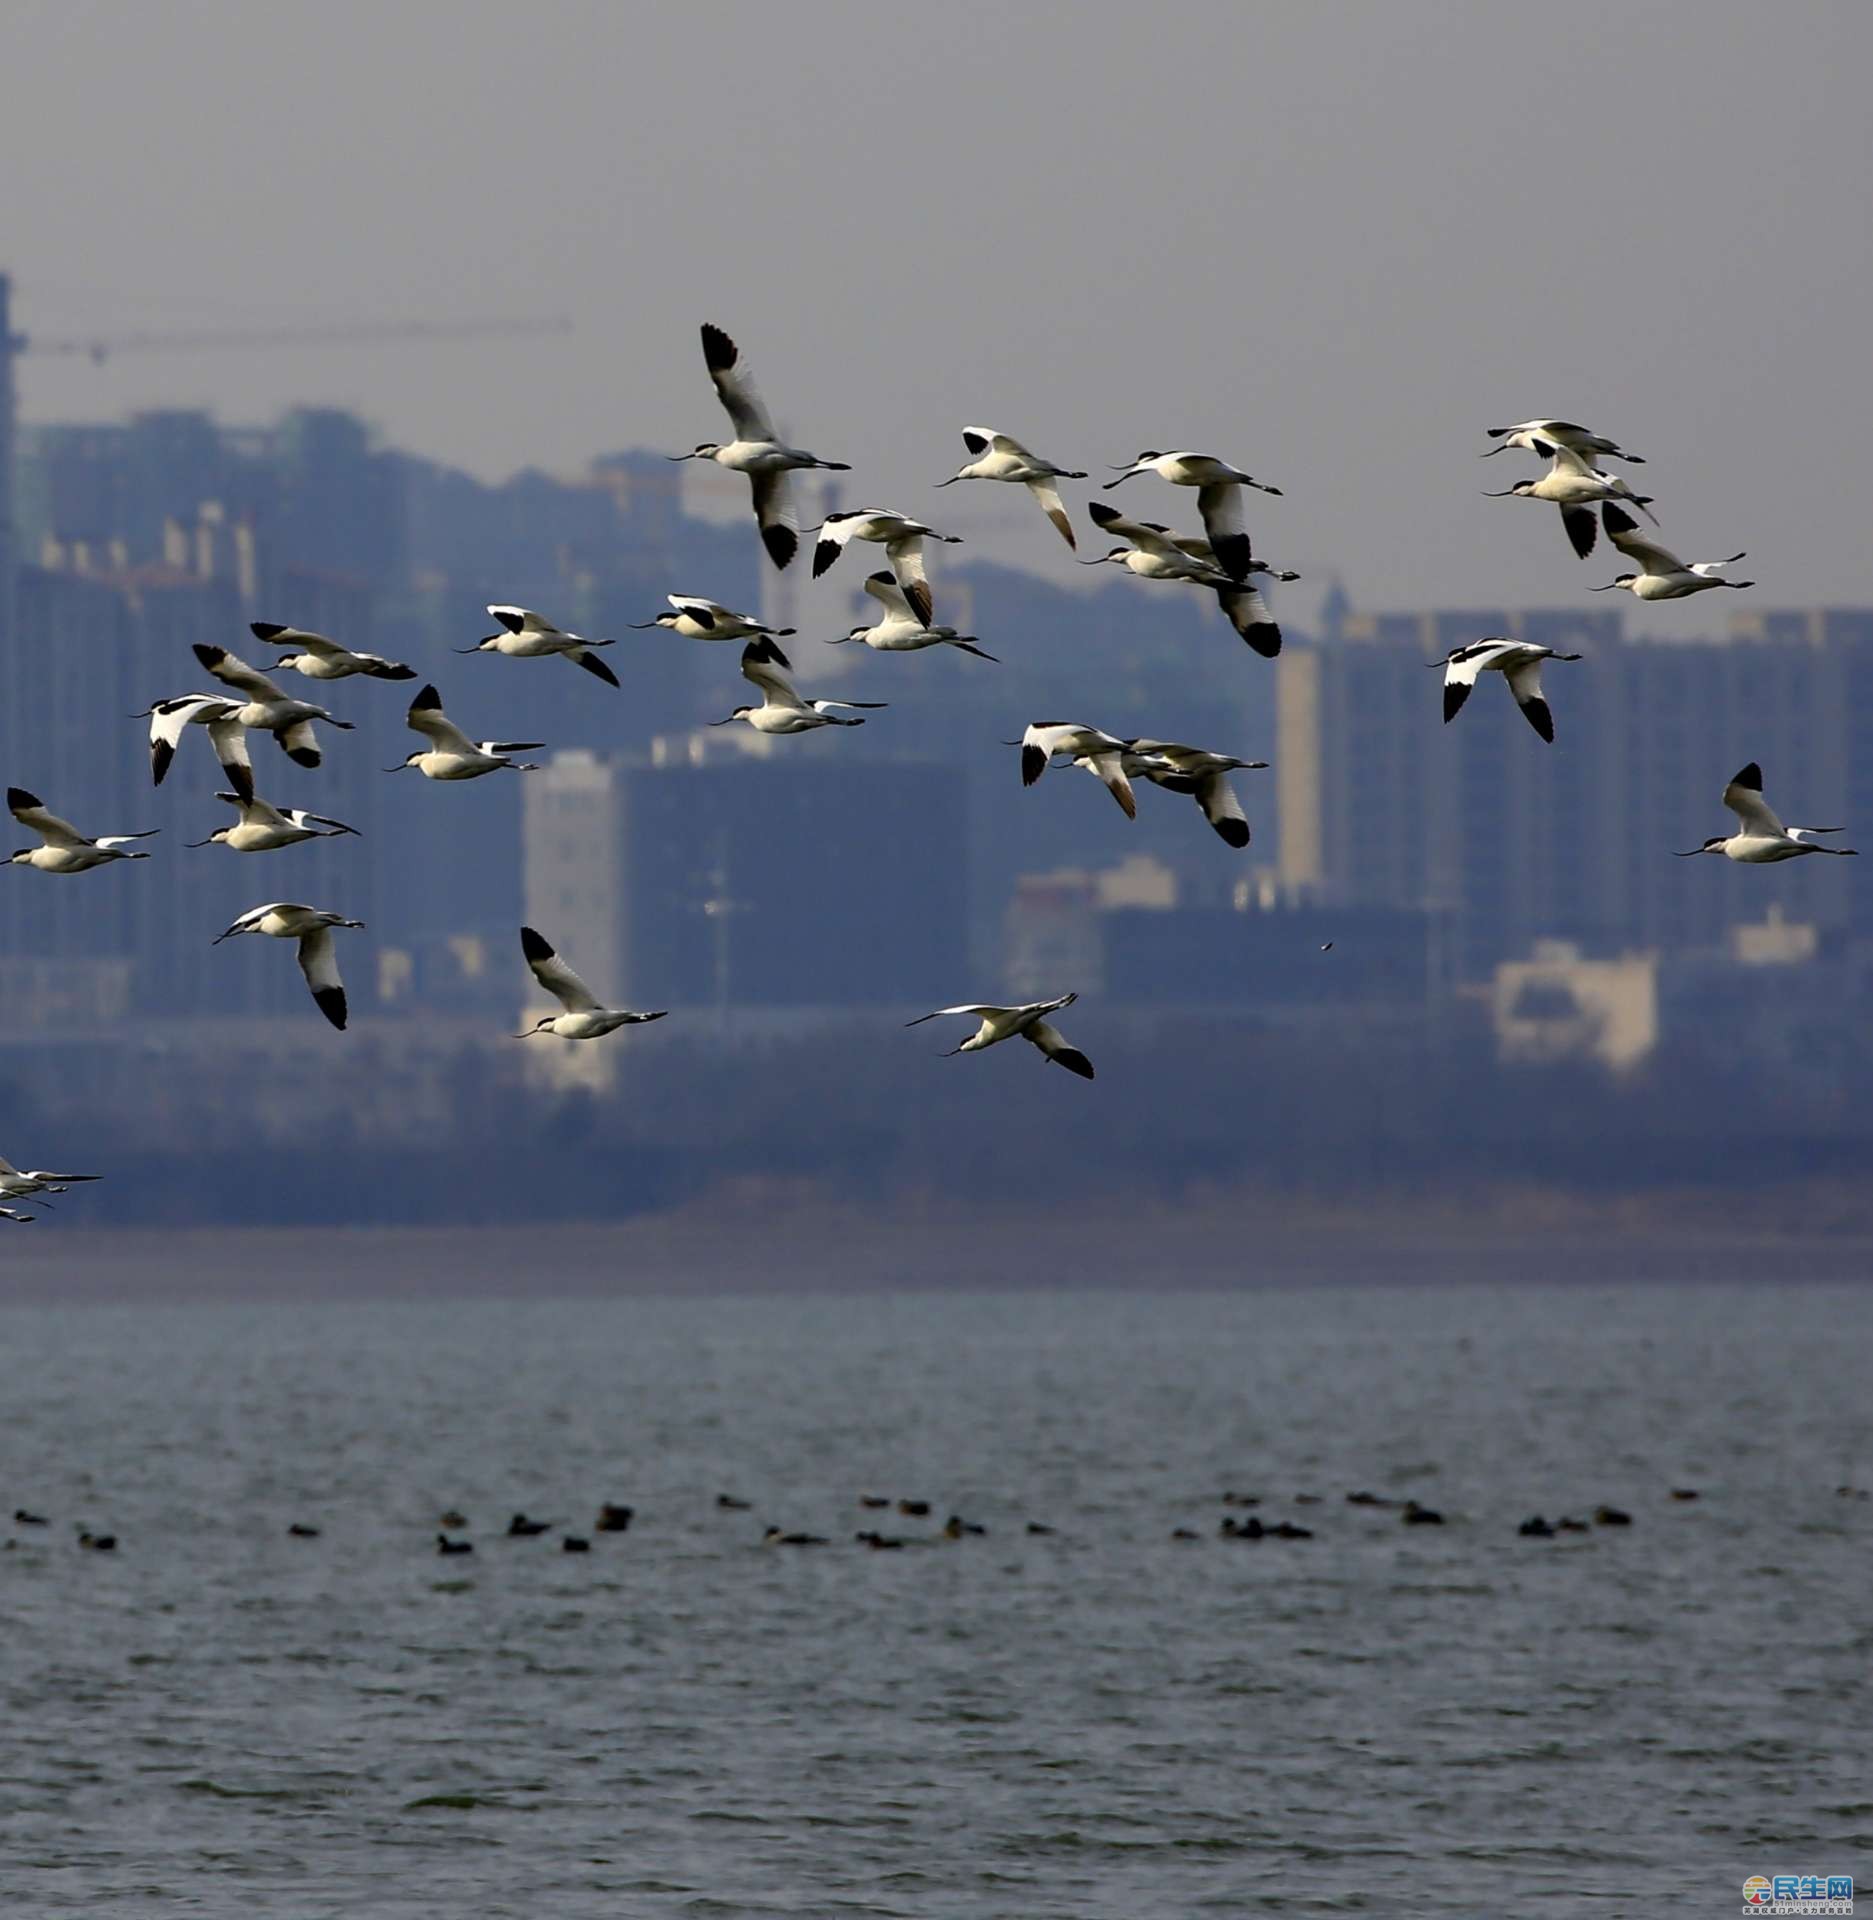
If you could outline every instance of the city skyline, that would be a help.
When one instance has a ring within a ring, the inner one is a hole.
[[[853,466],[864,493],[910,512],[969,512],[977,551],[1075,578],[1005,501],[932,490],[958,464],[962,423],[987,418],[1078,467],[1194,440],[1283,485],[1254,521],[1269,558],[1310,572],[1334,560],[1362,605],[1555,602],[1598,582],[1531,507],[1476,498],[1510,462],[1477,463],[1486,426],[1551,411],[1604,424],[1648,455],[1672,545],[1705,553],[1748,547],[1766,595],[1792,604],[1873,602],[1873,560],[1858,537],[1858,454],[1868,423],[1857,320],[1873,293],[1858,201],[1873,155],[1856,83],[1873,55],[1873,17],[1857,7],[1804,7],[1799,32],[1749,4],[1537,12],[1467,2],[1432,9],[1270,9],[1256,16],[1253,68],[1203,59],[1236,10],[1188,7],[1178,29],[1113,8],[1039,5],[999,18],[994,35],[926,33],[908,64],[896,24],[855,3],[817,11],[810,56],[788,17],[549,7],[522,21],[497,6],[336,7],[317,27],[287,12],[110,10],[108,63],[86,57],[93,9],[30,7],[13,24],[15,64],[47,82],[22,92],[6,136],[25,152],[58,152],[64,194],[17,196],[7,240],[22,329],[48,339],[167,330],[568,314],[571,335],[409,347],[21,360],[25,419],[119,418],[141,404],[207,402],[227,421],[271,417],[292,397],[355,408],[401,443],[492,480],[531,466],[562,474],[621,444],[684,451],[717,425],[693,330],[712,318],[743,344],[783,423]],[[866,205],[887,163],[866,139],[866,103],[889,73],[899,112],[929,127],[916,193]],[[279,127],[284,72],[299,92],[350,100],[368,141],[292,141]],[[789,82],[767,112],[724,113],[719,46]],[[517,138],[515,82],[552,69],[551,140]],[[1635,616],[1649,632],[1695,631],[1692,612],[1665,606]],[[892,262],[915,260],[916,299],[891,298]]]

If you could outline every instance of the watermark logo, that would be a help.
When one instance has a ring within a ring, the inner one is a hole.
[[[1751,1875],[1742,1885],[1744,1916],[1850,1916],[1853,1912],[1853,1880],[1849,1875],[1788,1874]]]

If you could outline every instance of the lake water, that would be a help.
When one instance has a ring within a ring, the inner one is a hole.
[[[1061,1292],[302,1306],[16,1306],[0,1314],[0,1507],[45,1513],[0,1559],[0,1882],[8,1915],[450,1916],[869,1915],[1145,1920],[1211,1913],[1734,1913],[1751,1872],[1873,1873],[1871,1503],[1834,1490],[1873,1483],[1872,1294],[1840,1286],[1468,1287],[1125,1294]],[[500,1533],[513,1510],[589,1526],[601,1499],[632,1503],[636,1524],[581,1555]],[[1246,1544],[1216,1538],[1223,1488],[1250,1490],[1317,1537]],[[885,1554],[849,1543],[861,1525],[925,1534],[955,1510],[988,1534]],[[1517,1537],[1526,1515],[1584,1514],[1608,1501],[1634,1524],[1549,1540]],[[1445,1512],[1441,1529],[1344,1503],[1349,1488],[1415,1496]],[[473,1557],[436,1556],[437,1515],[466,1512]],[[861,1493],[927,1497],[929,1522],[864,1511]],[[761,1548],[766,1522],[832,1536],[823,1549]],[[78,1550],[78,1525],[118,1535],[114,1555]]]

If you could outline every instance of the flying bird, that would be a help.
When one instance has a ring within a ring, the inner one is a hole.
[[[1653,497],[1637,495],[1625,480],[1594,468],[1585,457],[1566,446],[1533,433],[1529,438],[1529,449],[1551,460],[1547,472],[1535,480],[1524,480],[1501,492],[1485,492],[1484,497],[1521,497],[1557,504],[1569,540],[1579,558],[1589,557],[1594,549],[1597,529],[1592,504],[1615,498],[1640,506],[1649,513]]]
[[[1083,1053],[1069,1045],[1045,1017],[1076,1002],[1077,992],[1070,992],[1056,999],[1012,1007],[972,1004],[941,1008],[905,1024],[908,1028],[942,1016],[963,1015],[981,1020],[976,1032],[942,1057],[978,1051],[1019,1035],[1036,1046],[1046,1059],[1088,1080],[1095,1078],[1093,1065]]]
[[[818,530],[812,569],[815,579],[826,573],[849,542],[857,538],[883,545],[895,579],[915,615],[926,627],[933,621],[934,607],[924,563],[923,542],[927,538],[950,544],[961,544],[959,537],[939,533],[926,525],[890,510],[869,508],[828,514]]]
[[[298,963],[319,1010],[336,1029],[343,1030],[347,1022],[347,1001],[338,969],[332,933],[334,928],[361,929],[365,923],[296,903],[270,903],[255,907],[235,920],[211,945],[240,935],[257,934],[298,940]]]
[[[740,719],[762,734],[796,734],[827,726],[855,726],[864,724],[863,717],[843,718],[845,711],[882,710],[889,703],[840,701],[828,699],[802,700],[782,664],[783,657],[769,639],[756,639],[743,648],[741,674],[764,695],[762,704],[737,706],[725,719],[708,723],[719,727]]]
[[[797,526],[786,475],[797,469],[849,470],[848,463],[827,460],[779,441],[771,418],[732,339],[718,327],[705,323],[700,330],[706,366],[736,434],[731,443],[701,442],[687,455],[669,457],[676,461],[706,459],[750,477],[755,515],[763,543],[775,567],[785,569],[798,549]]]
[[[1247,486],[1279,497],[1281,489],[1259,481],[1214,456],[1184,451],[1163,453],[1147,450],[1118,472],[1118,478],[1104,485],[1108,490],[1141,473],[1153,473],[1173,484],[1199,488],[1198,505],[1218,567],[1231,578],[1240,582],[1248,577],[1252,555],[1244,517],[1242,489]]]
[[[511,657],[530,658],[562,655],[615,688],[620,684],[609,666],[591,650],[616,644],[610,640],[589,640],[559,629],[536,612],[515,606],[489,605],[487,611],[503,630],[480,641],[474,647],[452,649],[459,654],[490,651]]]
[[[203,725],[226,779],[244,797],[251,798],[254,791],[252,769],[243,726],[238,717],[242,704],[222,696],[191,694],[157,702],[132,718],[149,719],[152,784],[161,786],[183,735],[190,725]]]
[[[1708,838],[1700,848],[1677,855],[1690,858],[1700,854],[1721,854],[1734,862],[1750,864],[1774,863],[1810,854],[1857,855],[1857,849],[1822,845],[1815,836],[1841,832],[1839,827],[1786,827],[1763,799],[1761,767],[1753,761],[1737,773],[1724,790],[1721,802],[1738,817],[1741,827],[1737,834]]]
[[[197,643],[192,650],[206,670],[245,697],[233,716],[244,728],[272,733],[281,749],[298,765],[309,769],[321,766],[321,755],[312,723],[321,720],[340,730],[352,730],[353,723],[337,719],[321,706],[295,699],[260,672],[222,648]]]
[[[1637,523],[1610,500],[1601,506],[1601,520],[1610,539],[1623,555],[1639,564],[1639,572],[1624,572],[1607,585],[1590,589],[1597,592],[1624,588],[1643,601],[1675,599],[1718,588],[1749,589],[1754,581],[1734,581],[1723,577],[1723,568],[1747,557],[1742,550],[1723,561],[1687,564],[1639,530]]]
[[[1019,440],[989,427],[964,427],[961,436],[972,459],[948,479],[936,484],[942,488],[960,481],[982,479],[1024,484],[1070,547],[1077,547],[1075,534],[1054,482],[1059,478],[1087,479],[1085,471],[1064,469],[1031,453]]]
[[[1135,796],[1123,761],[1129,742],[1082,723],[1031,722],[1018,743],[1022,749],[1021,772],[1024,787],[1036,784],[1055,756],[1063,756],[1069,764],[1081,766],[1101,780],[1128,818],[1136,818]]]
[[[1573,661],[1583,656],[1494,635],[1455,649],[1444,659],[1427,663],[1444,669],[1444,719],[1447,724],[1463,706],[1482,671],[1502,672],[1519,707],[1535,731],[1550,744],[1554,738],[1552,714],[1542,692],[1540,677],[1541,662],[1551,659]]]
[[[234,792],[218,792],[215,798],[239,808],[239,820],[234,826],[217,829],[203,842],[185,843],[193,849],[219,843],[237,852],[253,852],[279,849],[315,838],[355,835],[357,830],[334,819],[298,809],[278,809],[259,797],[244,799]]]
[[[1249,823],[1228,775],[1235,770],[1264,770],[1268,764],[1180,744],[1141,738],[1131,741],[1123,762],[1128,772],[1166,790],[1193,797],[1205,818],[1227,845],[1239,849],[1248,846],[1251,836]]]
[[[533,764],[512,760],[511,754],[540,747],[543,743],[506,741],[472,741],[445,717],[435,685],[425,685],[413,699],[405,723],[434,743],[430,748],[412,753],[392,772],[414,767],[432,780],[455,781],[474,778],[503,768],[519,771],[539,770]]]
[[[1534,444],[1538,439],[1558,444],[1589,460],[1599,457],[1616,458],[1632,464],[1646,464],[1643,457],[1627,453],[1615,442],[1574,423],[1558,420],[1542,419],[1523,422],[1513,426],[1485,430],[1498,444],[1479,457],[1490,457],[1508,448],[1543,451]]]
[[[1186,582],[1214,591],[1221,608],[1239,637],[1265,658],[1273,658],[1280,652],[1281,632],[1251,576],[1260,572],[1287,583],[1299,579],[1298,573],[1250,559],[1246,581],[1233,578],[1218,565],[1209,540],[1178,535],[1165,525],[1131,519],[1105,503],[1093,502],[1088,512],[1100,529],[1128,543],[1082,565],[1118,564],[1140,579]]]
[[[113,861],[150,858],[149,853],[131,850],[131,842],[152,836],[160,830],[90,839],[64,819],[50,812],[36,796],[18,787],[7,788],[7,807],[20,824],[41,837],[42,846],[16,851],[9,856],[8,864],[29,866],[43,872],[55,874],[78,873]]]
[[[603,1007],[583,981],[537,931],[530,927],[520,928],[522,952],[537,982],[561,1003],[563,1013],[543,1017],[519,1039],[543,1033],[574,1040],[594,1039],[626,1025],[646,1023],[666,1017],[667,1009],[646,1013]]]
[[[710,641],[733,641],[764,637],[771,640],[794,634],[794,628],[773,628],[753,617],[735,611],[703,596],[666,595],[671,611],[659,614],[649,623],[633,623],[633,630],[668,629],[686,638]],[[789,664],[776,648],[781,664]]]
[[[917,617],[892,573],[883,570],[867,576],[862,589],[884,608],[884,618],[869,626],[858,625],[826,644],[859,642],[878,652],[918,651],[935,646],[948,645],[991,662],[997,659],[983,650],[972,635],[961,635],[951,626],[930,627]]]
[[[66,1191],[70,1185],[95,1182],[103,1177],[91,1174],[18,1169],[5,1159],[0,1157],[0,1198],[13,1199]]]
[[[324,636],[294,627],[255,621],[249,627],[256,638],[275,647],[292,649],[273,663],[273,670],[291,669],[310,679],[329,680],[359,675],[394,680],[406,680],[417,676],[414,667],[388,660],[379,655],[354,651]]]

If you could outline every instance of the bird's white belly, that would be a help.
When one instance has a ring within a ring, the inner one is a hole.
[[[748,473],[780,471],[802,464],[789,451],[772,442],[737,441],[721,447],[712,457],[719,464],[737,472]]]
[[[1810,848],[1801,844],[1760,836],[1734,836],[1726,847],[1726,856],[1733,861],[1748,864],[1774,863],[1810,852]]]

